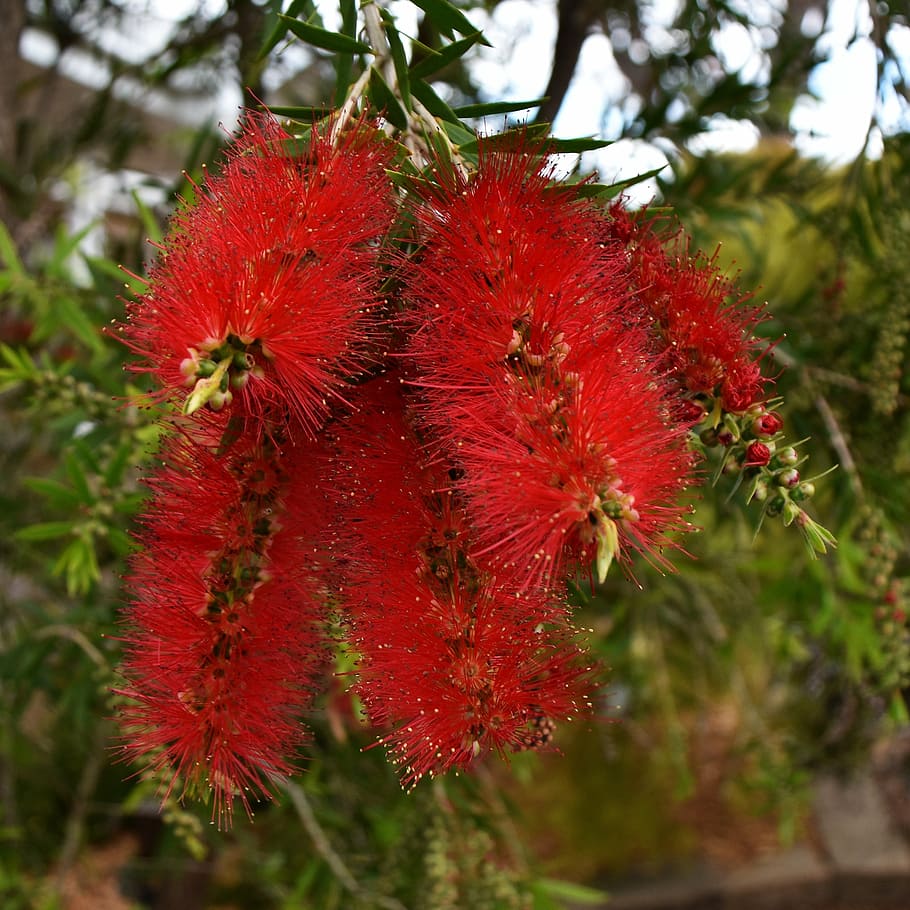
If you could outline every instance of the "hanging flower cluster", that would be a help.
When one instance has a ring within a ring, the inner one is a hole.
[[[571,575],[602,580],[614,560],[629,571],[636,554],[662,567],[687,524],[681,494],[704,476],[695,462],[705,445],[726,445],[741,474],[755,477],[754,498],[771,485],[793,508],[809,491],[775,447],[782,425],[767,400],[753,329],[759,313],[738,304],[712,262],[668,250],[650,222],[601,206],[552,178],[544,148],[525,140],[508,147],[482,141],[472,169],[440,160],[417,179],[393,180],[395,148],[374,124],[339,120],[296,139],[268,116],[251,114],[218,175],[210,175],[175,217],[143,294],[131,304],[123,336],[174,410],[132,564],[123,675],[125,752],[171,774],[170,788],[213,791],[214,815],[227,822],[236,797],[246,808],[290,771],[304,732],[300,720],[325,672],[330,618],[359,657],[352,687],[407,787],[491,751],[502,754],[547,746],[557,725],[587,711],[592,672],[565,602],[564,584]]]

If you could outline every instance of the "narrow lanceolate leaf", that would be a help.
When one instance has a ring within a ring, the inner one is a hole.
[[[33,524],[15,531],[14,535],[18,540],[34,542],[56,539],[70,535],[75,526],[73,521],[52,521]]]
[[[66,328],[81,342],[93,352],[100,353],[104,348],[98,329],[77,301],[68,296],[60,295],[55,302],[54,317],[60,325]]]
[[[580,138],[558,139],[553,139],[548,142],[548,146],[553,152],[560,153],[578,153],[596,150],[607,147],[612,144],[612,140],[605,140],[594,137],[578,137]]]
[[[529,138],[533,139],[538,138],[545,146],[545,150],[548,154],[569,153],[578,153],[595,150],[609,146],[612,141],[586,137],[561,139],[548,136],[549,130],[549,124],[533,124],[526,127],[510,130],[492,137],[492,146],[499,150],[506,151],[523,148]]]
[[[337,57],[335,69],[336,74],[335,97],[335,104],[339,107],[343,105],[352,80],[354,55],[349,53],[342,53]],[[340,10],[342,22],[340,32],[352,39],[356,39],[358,18],[356,0],[340,0]]]
[[[144,229],[148,238],[156,243],[160,243],[163,235],[157,218],[154,213],[150,208],[142,199],[136,190],[132,190],[131,195]]]
[[[76,506],[83,502],[81,496],[72,488],[54,479],[37,477],[24,478],[24,484],[29,488],[45,496],[51,505],[58,508],[64,508]]]
[[[297,18],[307,5],[312,7],[312,0],[293,0],[283,15],[279,14],[275,19],[275,23],[271,31],[260,49],[257,60],[262,60],[274,49],[287,33],[289,25],[282,19]]]
[[[309,123],[323,119],[332,113],[332,109],[327,107],[315,106],[269,106],[268,110],[275,116],[292,120]]]
[[[414,0],[415,5],[422,9],[430,20],[439,30],[445,36],[452,39],[455,32],[465,36],[472,35],[479,32],[458,8],[445,0]],[[481,35],[479,40],[489,47],[489,42]]]
[[[444,121],[442,124],[446,134],[453,143],[460,148],[464,148],[470,145],[476,146],[476,135],[471,131],[462,125],[458,120],[453,121]]]
[[[444,121],[455,124],[459,122],[459,118],[452,110],[436,93],[426,82],[418,81],[413,84],[411,88],[412,93],[427,109],[432,115]]]
[[[67,545],[55,562],[52,571],[53,575],[64,577],[68,594],[72,596],[88,593],[96,582],[100,580],[100,571],[93,543],[87,538],[79,537]]]
[[[308,44],[326,50],[345,53],[372,53],[371,47],[347,35],[326,30],[285,16],[280,16],[281,21],[287,21],[288,30]]]
[[[374,68],[370,77],[370,97],[375,107],[380,110],[389,122],[400,129],[407,129],[407,113],[396,96],[378,71]]]
[[[17,350],[0,342],[0,356],[11,368],[8,372],[12,374],[10,378],[19,381],[31,378],[37,374],[38,370],[34,362],[25,350]]]
[[[602,198],[606,199],[613,198],[625,189],[657,176],[667,165],[664,165],[609,185],[591,183],[580,186],[572,187],[573,191],[581,198]]]
[[[462,106],[454,109],[455,114],[462,118],[472,118],[496,115],[539,107],[548,99],[544,97],[526,101],[509,101],[482,103]]]
[[[428,55],[409,69],[412,78],[425,78],[440,70],[461,57],[472,47],[478,43],[486,43],[481,31],[476,31],[467,36],[439,49],[430,48],[415,42],[415,48]]]
[[[544,154],[553,150],[551,142],[548,138],[549,126],[544,124],[531,124],[517,129],[512,129],[484,138],[484,147],[488,149],[494,149],[498,152],[508,153],[517,151],[523,154],[528,150],[529,142],[538,142],[540,146],[539,153]],[[471,154],[476,153],[478,149],[478,136],[462,146],[462,151]],[[546,147],[542,144],[546,140]]]
[[[0,259],[8,270],[19,275],[25,275],[25,269],[16,249],[13,239],[4,225],[0,222]]]
[[[410,85],[407,55],[393,17],[386,9],[380,9],[381,15],[386,34],[393,63],[398,81],[398,87],[404,107],[410,109],[411,104],[410,97]]]
[[[93,502],[94,498],[86,476],[85,468],[76,455],[75,450],[68,453],[63,457],[67,475],[74,489],[84,503],[89,504]],[[94,473],[100,473],[100,465],[90,457],[87,461],[88,469]]]

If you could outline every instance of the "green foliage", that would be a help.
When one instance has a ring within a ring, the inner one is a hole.
[[[551,908],[599,904],[604,895],[577,883],[619,870],[692,855],[697,834],[666,809],[699,794],[699,769],[693,747],[700,722],[718,705],[733,706],[734,804],[775,813],[783,838],[797,834],[813,772],[854,767],[889,720],[905,724],[910,665],[907,576],[910,571],[910,383],[906,352],[910,326],[910,160],[905,136],[889,138],[882,158],[833,172],[773,144],[741,157],[684,157],[660,190],[702,247],[724,240],[724,256],[739,263],[744,287],[762,284],[773,315],[761,329],[776,345],[785,372],[778,381],[793,439],[811,437],[816,472],[840,464],[819,494],[818,513],[833,526],[841,546],[814,564],[794,554],[793,535],[768,523],[760,532],[723,475],[699,504],[695,520],[704,530],[674,576],[637,568],[639,591],[616,573],[595,591],[580,581],[575,595],[610,684],[592,729],[561,737],[562,755],[515,763],[516,781],[449,779],[404,797],[378,749],[366,749],[357,729],[314,721],[305,774],[249,825],[216,835],[204,809],[182,807],[172,793],[159,819],[148,805],[160,796],[154,779],[127,779],[130,769],[110,764],[118,603],[131,522],[143,498],[137,476],[155,445],[154,402],[121,374],[122,347],[100,328],[119,315],[118,295],[141,288],[108,258],[79,253],[85,232],[50,231],[42,244],[19,247],[0,223],[0,399],[6,431],[0,453],[0,580],[6,596],[0,628],[0,806],[0,900],[9,908],[59,906],[48,876],[54,862],[72,866],[71,844],[103,842],[127,824],[147,822],[157,833],[150,855],[127,866],[126,878],[153,891],[210,863],[212,901],[268,908]],[[420,0],[421,26],[416,40],[402,33],[389,9],[342,0],[339,31],[327,30],[310,0],[261,7],[260,62],[298,38],[332,62],[331,84],[318,101],[272,108],[307,125],[330,114],[327,98],[357,116],[356,82],[393,125],[420,136],[427,152],[455,165],[476,162],[477,133],[467,120],[534,109],[544,100],[484,101],[465,75],[464,59],[485,40],[472,23],[471,5]],[[698,75],[720,27],[748,17],[725,4],[691,3],[678,11],[692,23],[686,48],[651,49],[651,94],[621,132],[686,140],[717,113],[749,117],[770,129],[782,126],[811,61],[812,40],[789,30],[773,50],[770,82],[758,87],[731,73],[706,81]],[[161,219],[137,198],[137,217],[148,237],[161,239]],[[553,151],[576,154],[608,144],[602,138],[555,141]],[[604,733],[615,693],[624,692],[617,735]],[[644,34],[638,3],[622,7],[631,36]],[[47,154],[36,158],[35,186],[59,170]],[[611,186],[588,183],[583,192],[607,200],[632,182]],[[199,59],[201,42],[183,42],[182,65]],[[200,133],[188,159],[193,167],[208,135]],[[673,101],[680,101],[685,116],[667,120]],[[544,137],[546,125],[523,128]]]

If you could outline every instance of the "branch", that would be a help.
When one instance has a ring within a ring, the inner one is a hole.
[[[591,27],[597,19],[597,6],[584,0],[559,0],[558,9],[558,28],[550,77],[544,95],[547,99],[541,106],[534,119],[534,123],[553,123],[561,106],[577,67],[582,46],[588,35]]]
[[[364,888],[355,878],[340,856],[331,845],[325,832],[320,825],[302,788],[292,781],[285,781],[284,788],[289,796],[294,807],[316,850],[329,867],[339,883],[347,892],[373,906],[394,910],[408,910],[401,902],[394,898],[375,894]]]

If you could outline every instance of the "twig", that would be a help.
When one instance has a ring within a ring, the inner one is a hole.
[[[373,906],[387,908],[387,910],[407,910],[404,904],[394,898],[372,893],[366,889],[357,881],[340,856],[331,845],[326,834],[320,825],[302,788],[292,781],[288,781],[283,785],[316,850],[329,867],[342,887],[351,894]]]
[[[66,879],[78,855],[83,836],[86,818],[91,798],[95,791],[107,753],[106,746],[110,731],[110,721],[104,720],[97,725],[90,752],[79,779],[75,793],[72,808],[67,819],[54,885],[56,892],[62,894]]]
[[[858,470],[838,421],[825,396],[820,394],[815,397],[814,403],[822,418],[834,449],[838,456],[841,465],[848,477],[855,496],[859,499],[863,499],[865,495],[861,479]]]
[[[423,124],[443,139],[452,157],[452,162],[462,178],[467,180],[469,172],[457,146],[452,141],[442,126],[427,108],[416,98],[412,97],[411,101],[414,113],[418,119],[418,122]]]
[[[375,67],[380,67],[382,76],[394,92],[397,86],[397,76],[391,56],[390,48],[378,3],[374,0],[366,0],[362,4],[365,26],[369,42],[376,56]]]
[[[340,135],[344,127],[351,118],[356,107],[369,81],[372,65],[366,67],[351,89],[333,124],[329,135],[330,141],[334,144]]]
[[[65,624],[50,624],[39,629],[35,634],[35,638],[59,637],[68,639],[77,645],[92,661],[99,669],[109,670],[109,664],[101,652],[80,630]]]

